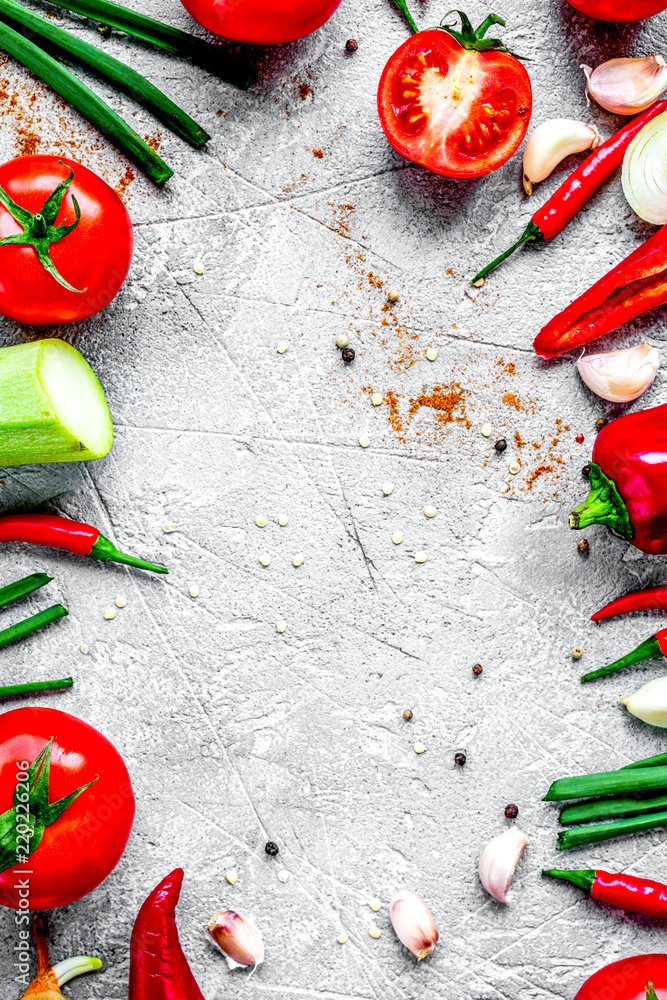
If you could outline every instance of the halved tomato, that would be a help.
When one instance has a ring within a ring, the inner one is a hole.
[[[501,42],[482,38],[490,23],[505,23],[493,15],[475,32],[465,17],[461,34],[441,27],[416,33],[396,51],[385,66],[378,89],[378,108],[381,124],[392,146],[406,158],[444,176],[466,178],[482,176],[496,170],[517,151],[527,132],[532,112],[532,91],[529,76],[521,62],[506,50]]]

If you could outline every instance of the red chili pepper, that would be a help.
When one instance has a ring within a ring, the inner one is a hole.
[[[598,621],[620,615],[637,611],[652,610],[667,610],[667,586],[663,585],[655,587],[633,592],[616,599],[591,616],[591,621]]]
[[[667,226],[663,226],[630,255],[547,324],[535,338],[533,346],[539,357],[550,358],[579,347],[599,338],[639,315],[667,301]]]
[[[9,515],[0,517],[0,542],[24,542],[60,548],[93,558],[126,564],[159,573],[169,573],[166,568],[121,553],[113,544],[94,527],[55,515],[29,514],[31,515]]]
[[[184,873],[179,867],[165,877],[151,893],[142,906],[136,919],[131,936],[130,961],[129,1000],[205,1000],[193,975],[180,944],[175,918],[175,909],[179,899]]]
[[[660,917],[667,917],[667,885],[625,874],[611,874],[604,871],[584,870],[544,870],[542,874],[558,880],[568,881],[590,895],[593,899],[635,912]]]
[[[582,529],[594,523],[605,524],[642,551],[655,555],[667,553],[667,404],[625,415],[603,427],[596,439],[589,468],[590,492],[585,502],[571,514],[568,522],[571,529]]]
[[[472,284],[483,278],[526,242],[548,240],[559,234],[572,220],[598,189],[622,163],[626,150],[636,135],[647,123],[667,109],[667,101],[659,101],[641,115],[633,119],[593,152],[558,189],[541,209],[536,212],[520,239],[507,251],[478,273],[472,280]]]
[[[618,671],[632,665],[661,657],[667,657],[667,629],[661,629],[653,636],[641,643],[636,649],[610,664],[582,676],[581,681],[586,682]]]
[[[575,1000],[653,1000],[653,989],[657,1000],[667,1000],[667,953],[655,953],[630,957],[613,963],[599,970],[586,981],[576,995]]]

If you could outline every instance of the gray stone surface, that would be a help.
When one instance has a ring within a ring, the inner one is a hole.
[[[74,673],[75,690],[48,703],[79,715],[110,736],[129,764],[137,799],[136,825],[121,864],[92,895],[52,915],[52,956],[88,951],[104,956],[105,972],[65,988],[73,996],[119,1000],[127,994],[128,944],[134,916],[149,890],[176,865],[187,871],[178,920],[185,951],[207,997],[447,1000],[571,1000],[582,981],[605,961],[664,948],[664,925],[594,905],[575,890],[541,880],[544,866],[605,867],[665,879],[667,856],[662,832],[564,856],[555,853],[556,810],[540,799],[558,775],[612,767],[666,749],[662,735],[627,716],[617,699],[643,682],[643,670],[582,690],[576,676],[637,645],[658,623],[649,617],[592,625],[587,617],[613,595],[664,580],[664,561],[641,555],[599,529],[589,529],[590,556],[579,555],[566,513],[585,492],[579,471],[590,453],[596,417],[614,412],[584,389],[571,360],[538,363],[530,344],[541,325],[640,242],[649,230],[627,208],[616,176],[553,246],[522,252],[471,299],[465,277],[508,243],[572,166],[567,163],[527,202],[520,189],[520,157],[481,181],[449,182],[404,162],[387,144],[377,120],[374,95],[382,66],[407,33],[387,0],[345,1],[330,23],[307,40],[259,55],[260,82],[243,94],[195,69],[78,22],[77,31],[149,74],[201,121],[214,137],[206,152],[193,152],[124,99],[93,83],[141,133],[157,137],[177,176],[158,192],[88,125],[9,59],[6,63],[0,151],[6,159],[29,147],[76,157],[121,188],[135,226],[136,248],[129,280],[111,308],[87,322],[67,329],[27,330],[4,320],[2,345],[49,334],[65,337],[86,355],[107,389],[117,440],[108,459],[88,464],[3,471],[2,510],[42,504],[95,524],[125,550],[169,564],[167,580],[20,545],[4,546],[0,584],[42,568],[55,576],[48,595],[69,607],[69,619],[2,655],[4,681]],[[592,120],[607,137],[620,121],[586,102],[579,62],[667,49],[667,14],[624,29],[591,24],[562,0],[504,1],[509,46],[531,58],[535,123],[561,115]],[[519,823],[530,839],[508,909],[486,898],[476,875],[482,844],[505,827],[506,803],[519,803]],[[252,915],[266,938],[267,962],[256,974],[230,973],[203,933],[207,918],[218,907]],[[404,885],[426,898],[442,933],[437,954],[417,967],[390,931],[387,902]],[[608,344],[662,343],[664,309],[628,327]],[[463,393],[449,424],[415,399],[458,384]],[[187,29],[191,21],[176,0],[145,0],[141,9]],[[13,914],[0,912],[2,979],[12,978]],[[368,938],[370,896],[382,898],[380,941]],[[391,426],[389,403],[373,409],[369,391],[395,394],[400,431]],[[446,10],[430,0],[413,6],[421,24],[436,23]],[[358,359],[345,368],[333,342],[347,332]],[[661,372],[639,407],[665,400]],[[129,602],[111,622],[102,613],[119,593]],[[281,845],[277,860],[263,854],[269,836]],[[480,22],[489,8],[473,0],[468,13]],[[499,435],[510,443],[500,458],[491,446]],[[343,52],[350,35],[360,42],[354,57]],[[581,665],[569,657],[573,645],[585,648]],[[31,611],[44,606],[41,592],[26,602]],[[514,456],[523,462],[517,477],[507,472]],[[458,749],[468,754],[464,769],[453,764]],[[232,887],[223,875],[232,866],[240,877]],[[440,351],[433,365],[423,355],[429,345]],[[401,298],[385,309],[391,286]]]

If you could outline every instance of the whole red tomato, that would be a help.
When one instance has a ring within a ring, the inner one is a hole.
[[[613,22],[634,21],[650,17],[667,9],[667,3],[663,0],[627,0],[623,3],[619,0],[569,0],[576,9],[589,16],[600,20]]]
[[[121,288],[129,269],[133,245],[131,220],[120,198],[107,183],[86,167],[73,161],[46,155],[18,157],[0,166],[0,313],[13,320],[32,325],[57,324],[85,319],[106,307]]]
[[[383,129],[392,146],[406,158],[444,176],[463,178],[479,177],[497,169],[517,151],[528,129],[532,108],[532,93],[529,75],[517,58],[505,51],[500,41],[487,50],[484,46],[492,41],[483,37],[492,23],[506,23],[493,14],[475,32],[467,18],[462,14],[462,32],[454,32],[450,29],[433,29],[415,33],[390,58],[381,76],[378,92],[378,112]]]
[[[312,33],[328,20],[340,5],[341,0],[181,0],[186,9],[198,23],[213,33],[238,41],[271,44],[293,41]]]
[[[65,905],[86,895],[111,873],[124,852],[133,822],[135,806],[128,770],[114,746],[93,727],[69,714],[49,708],[24,708],[0,714],[0,905],[22,910],[41,910]]]
[[[647,1000],[647,985],[652,982],[657,1000],[667,1000],[667,954],[658,953],[636,956],[615,962],[601,969],[587,980],[576,995],[575,1000]]]

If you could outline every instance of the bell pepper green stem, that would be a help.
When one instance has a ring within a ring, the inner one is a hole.
[[[407,6],[406,0],[392,0],[394,5],[404,17],[413,34],[419,33],[419,29],[416,24]]]
[[[57,604],[28,618],[23,621],[0,631],[0,647],[4,647],[28,636],[38,630],[70,614],[62,605]]]
[[[483,279],[499,265],[509,257],[518,249],[525,244],[532,241],[538,241],[543,239],[542,233],[537,225],[531,221],[520,238],[516,243],[485,267],[471,280],[470,284],[474,286],[475,283]]]
[[[110,540],[100,534],[88,555],[93,558],[125,564],[158,573],[164,574],[168,574],[169,570],[164,567],[124,554],[117,549]]]
[[[550,870],[542,870],[542,875],[557,880],[567,881],[575,885],[588,894],[591,893],[596,876],[595,870],[564,870],[552,869]]]
[[[589,478],[591,490],[586,500],[569,516],[568,523],[571,530],[579,530],[596,523],[603,524],[614,530],[625,539],[630,540],[635,536],[626,506],[615,484],[601,469],[596,463],[590,462],[589,467]]]
[[[164,184],[173,174],[171,168],[126,123],[91,90],[69,71],[37,45],[0,20],[0,47],[34,73],[77,110],[113,143],[158,186]]]
[[[611,674],[633,665],[653,659],[665,658],[656,637],[653,636],[643,642],[634,650],[608,665],[583,675],[579,680],[586,682]]]
[[[126,94],[147,110],[164,125],[195,148],[201,148],[210,137],[203,128],[142,75],[105,52],[35,14],[14,0],[0,0],[0,18],[10,20],[12,28],[18,23],[30,32],[30,37],[49,52],[53,50],[60,59],[64,55]]]
[[[643,816],[606,823],[583,827],[572,828],[562,831],[558,835],[557,850],[563,850],[584,846],[588,844],[597,843],[623,836],[667,826],[667,811]]]
[[[53,971],[58,980],[59,987],[61,987],[75,977],[83,974],[101,969],[103,965],[102,961],[98,957],[80,956],[75,956],[60,962],[53,966]]]
[[[50,681],[36,682],[31,682],[0,687],[0,699],[21,695],[28,695],[45,691],[70,689],[74,684],[72,676],[64,679]]]
[[[559,801],[591,797],[614,795],[659,789],[667,789],[667,767],[647,767],[639,769],[611,771],[559,779],[553,782],[543,801]]]
[[[0,607],[4,607],[37,590],[48,584],[53,578],[44,573],[36,573],[30,575],[15,582],[0,588]]]
[[[560,824],[569,825],[607,818],[618,818],[631,815],[639,815],[651,812],[663,811],[667,809],[667,796],[662,796],[644,799],[633,798],[625,799],[618,798],[602,800],[565,807],[560,813]]]

